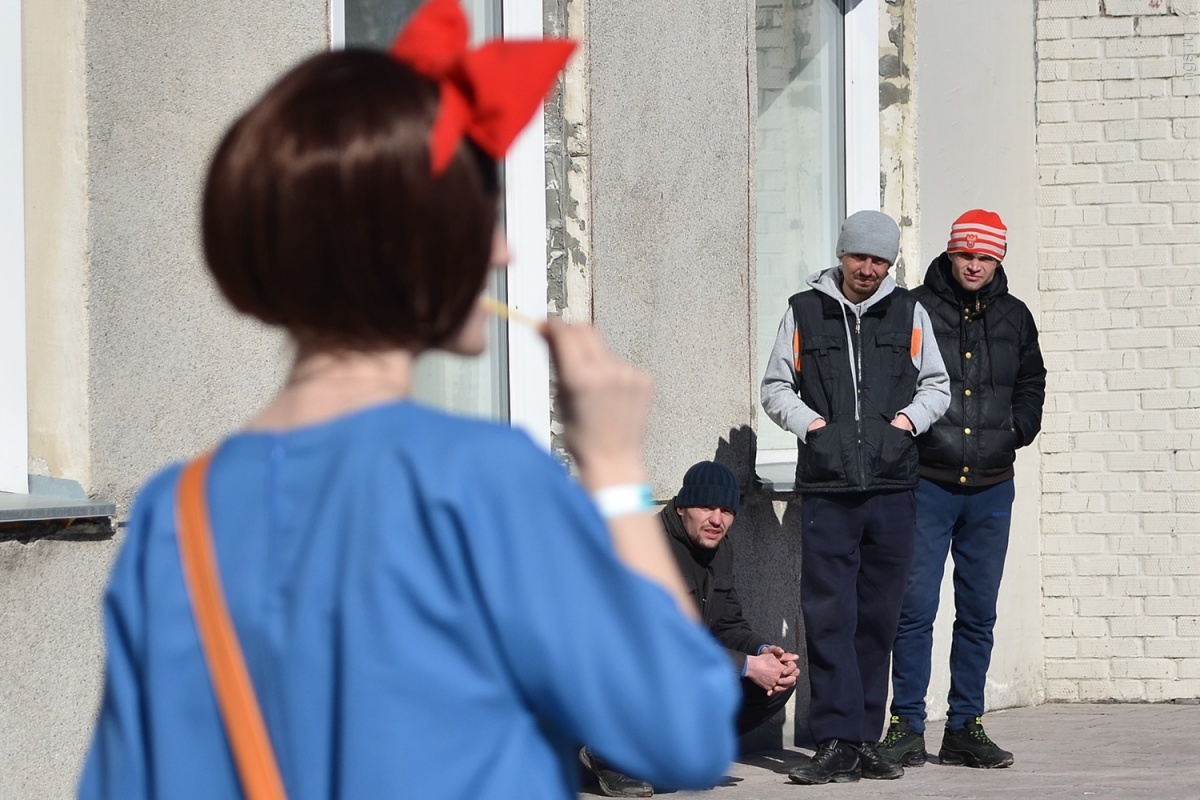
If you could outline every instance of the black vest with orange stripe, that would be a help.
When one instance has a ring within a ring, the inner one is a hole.
[[[919,330],[914,330],[915,298],[908,290],[898,287],[868,308],[859,320],[848,309],[845,315],[837,299],[809,289],[788,299],[796,323],[793,364],[799,398],[828,422],[827,426],[808,433],[806,442],[799,442],[796,481],[797,491],[808,493],[841,493],[897,491],[915,488],[918,482],[918,454],[914,435],[889,424],[898,412],[910,404],[916,391],[918,373],[912,354],[920,349]]]

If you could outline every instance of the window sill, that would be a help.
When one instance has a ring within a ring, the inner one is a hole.
[[[111,503],[87,500],[70,500],[58,497],[29,494],[28,495],[0,492],[0,523],[45,520],[56,520],[91,517],[112,517],[115,513],[115,505]]]
[[[764,493],[773,494],[793,494],[795,490],[796,450],[769,450],[758,452],[756,456],[756,475],[759,485]]]
[[[30,476],[30,494],[0,492],[0,541],[29,541],[42,538],[71,539],[101,539],[111,537],[113,529],[112,518],[117,511],[114,503],[89,499],[80,486],[72,481]]]

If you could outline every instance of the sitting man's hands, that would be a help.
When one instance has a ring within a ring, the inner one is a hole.
[[[777,645],[768,645],[760,654],[747,656],[747,673],[746,677],[765,690],[768,696],[793,687],[798,679],[798,654],[789,653]]]

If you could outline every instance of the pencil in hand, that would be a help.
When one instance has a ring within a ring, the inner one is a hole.
[[[487,296],[480,296],[479,301],[486,310],[500,317],[511,320],[529,327],[536,331],[540,332],[544,324],[542,320],[537,319],[530,315],[519,311],[494,298]]]

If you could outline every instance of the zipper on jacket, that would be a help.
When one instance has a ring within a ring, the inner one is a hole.
[[[856,448],[859,472],[858,480],[865,483],[866,475],[864,453],[863,427],[860,413],[861,403],[862,361],[861,314],[856,312],[855,337],[855,355],[856,359],[855,380],[855,395]]]
[[[708,624],[707,611],[710,601],[715,590],[715,581],[711,561],[709,566],[705,568],[705,574],[703,584],[700,588],[699,594],[703,595],[700,599],[700,615],[701,619],[706,625]]]

